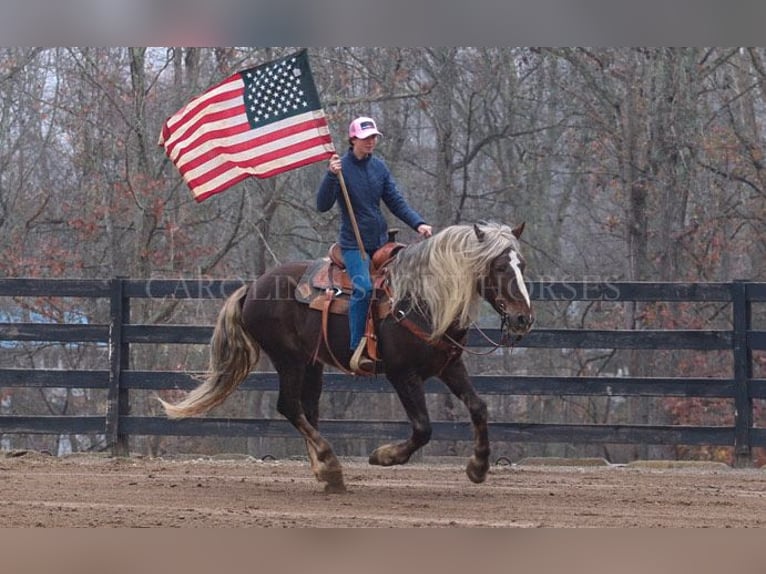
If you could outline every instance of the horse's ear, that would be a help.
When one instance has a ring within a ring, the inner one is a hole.
[[[520,238],[524,230],[525,226],[525,222],[523,222],[514,228],[512,230],[513,235],[518,239]]]
[[[479,228],[478,224],[474,224],[474,230],[476,235],[479,242],[483,242],[486,234]]]

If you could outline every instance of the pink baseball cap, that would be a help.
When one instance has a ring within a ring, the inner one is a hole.
[[[372,118],[366,117],[358,117],[351,122],[349,126],[349,137],[354,138],[365,139],[373,135],[383,135],[378,130],[375,122]]]

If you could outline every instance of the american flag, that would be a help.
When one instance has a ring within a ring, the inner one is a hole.
[[[199,202],[251,176],[264,178],[329,158],[335,151],[309,66],[307,51],[301,50],[295,54],[238,72],[208,90],[190,102],[165,122],[158,142],[185,179],[195,200]]]

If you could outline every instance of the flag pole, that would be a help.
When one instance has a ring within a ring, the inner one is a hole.
[[[349,217],[360,252],[363,261],[367,261],[367,254],[362,241],[355,215],[350,198],[341,169],[339,170],[337,175],[338,175],[342,193],[345,201]]]

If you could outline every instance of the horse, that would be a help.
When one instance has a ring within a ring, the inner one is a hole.
[[[381,445],[369,455],[369,464],[387,466],[404,464],[431,439],[432,432],[423,384],[429,377],[439,378],[468,409],[473,429],[473,452],[465,469],[471,482],[483,483],[489,470],[488,410],[485,401],[477,395],[462,358],[467,332],[477,317],[482,300],[486,300],[500,317],[503,340],[518,340],[530,330],[534,321],[533,307],[524,281],[525,263],[519,243],[525,224],[514,227],[494,222],[448,226],[427,239],[403,246],[386,267],[386,299],[390,312],[376,321],[378,373],[384,374],[396,392],[411,424],[411,436],[402,442]],[[170,419],[200,415],[222,403],[253,370],[262,352],[270,358],[279,378],[277,409],[304,437],[312,472],[328,493],[346,492],[342,467],[330,444],[318,431],[323,369],[325,365],[347,369],[351,355],[347,316],[336,314],[325,315],[296,299],[296,288],[312,261],[297,261],[277,265],[229,296],[219,313],[211,339],[209,368],[201,383],[176,404],[159,399]]]

